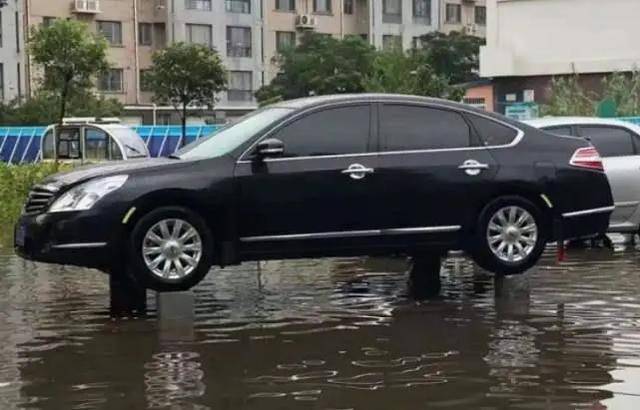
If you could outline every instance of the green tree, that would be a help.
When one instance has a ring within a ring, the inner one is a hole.
[[[60,96],[45,90],[39,90],[34,96],[24,101],[15,100],[5,104],[0,104],[0,123],[7,125],[48,125],[58,121],[60,102]],[[98,97],[89,91],[82,93],[76,93],[68,99],[66,111],[69,116],[82,117],[116,117],[121,115],[124,107],[118,100],[110,98]]]
[[[480,48],[484,43],[484,39],[459,32],[454,31],[447,34],[436,32],[432,32],[425,35],[420,38],[421,47],[417,52],[425,53],[426,57],[426,61],[433,69],[437,75],[446,77],[451,84],[458,84],[474,80],[478,78],[479,65],[479,52]]]
[[[342,93],[356,93],[365,91],[365,79],[370,75],[375,54],[375,49],[357,36],[349,36],[341,40],[325,35],[314,33],[308,33],[302,37],[301,42],[297,47],[287,49],[283,51],[276,57],[275,62],[279,65],[280,71],[270,84],[262,87],[256,93],[256,97],[262,104],[280,99],[289,99],[315,95]]]
[[[188,107],[193,105],[212,108],[215,103],[215,94],[225,89],[227,81],[227,75],[217,52],[203,45],[196,44],[176,43],[153,54],[153,66],[146,75],[145,80],[154,94],[154,101],[163,104],[171,104],[180,117],[182,125],[182,141],[185,142],[187,113]]]
[[[43,71],[41,89],[47,91],[57,98],[60,104],[59,109],[58,121],[61,123],[67,112],[67,105],[69,98],[86,95],[87,90],[91,88],[94,77],[108,68],[106,56],[107,43],[103,38],[90,32],[86,24],[73,20],[59,19],[50,25],[46,26],[33,27],[28,41],[30,54],[35,64],[39,65]]]
[[[372,64],[371,74],[364,81],[365,90],[369,92],[397,93],[427,96],[460,100],[465,91],[460,88],[452,87],[446,77],[437,74],[429,63],[425,53],[417,52],[406,53],[398,48],[392,50],[378,52]]]
[[[629,73],[616,72],[602,79],[602,85],[603,89],[602,94],[602,98],[609,98],[614,101],[617,108],[617,115],[622,116],[632,116],[640,114],[640,73],[637,69]]]
[[[550,87],[550,98],[548,103],[540,108],[543,115],[558,116],[594,116],[597,96],[593,93],[588,92],[584,90],[580,83],[578,74],[569,76],[553,78]]]

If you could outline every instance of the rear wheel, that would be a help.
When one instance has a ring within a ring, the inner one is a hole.
[[[476,229],[473,254],[475,260],[481,267],[499,274],[519,274],[530,268],[537,263],[545,247],[547,234],[542,213],[538,207],[530,201],[524,198],[516,196],[504,196],[493,201],[485,207],[480,216]]]
[[[134,227],[129,246],[130,274],[146,287],[158,291],[180,291],[187,290],[196,285],[205,277],[211,266],[213,245],[211,233],[203,219],[191,210],[181,207],[163,207],[152,211],[139,220]]]

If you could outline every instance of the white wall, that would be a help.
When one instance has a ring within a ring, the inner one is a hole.
[[[640,0],[487,0],[487,45],[480,50],[480,71],[482,77],[551,75],[573,73],[593,73],[629,70],[640,66]]]

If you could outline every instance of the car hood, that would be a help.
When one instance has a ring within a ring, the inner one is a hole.
[[[45,179],[42,183],[44,185],[52,185],[60,187],[76,184],[96,177],[120,174],[129,174],[160,167],[179,167],[187,165],[193,161],[182,160],[166,158],[144,158],[134,160],[118,161],[100,164],[82,166],[72,170],[52,175]]]

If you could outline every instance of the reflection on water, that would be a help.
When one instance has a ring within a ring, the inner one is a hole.
[[[152,314],[146,319],[113,321],[109,317],[107,278],[99,272],[29,263],[10,255],[0,256],[0,409],[29,408],[56,409],[121,409],[160,408],[183,409],[299,409],[530,408],[640,408],[640,281],[637,268],[639,256],[634,250],[573,250],[568,261],[557,266],[550,253],[536,270],[518,277],[497,279],[479,270],[463,257],[455,256],[445,262],[441,295],[425,300],[416,300],[408,288],[405,259],[328,259],[253,263],[214,272],[195,291],[196,320],[187,338],[166,337],[156,322],[153,297],[148,298]]]

